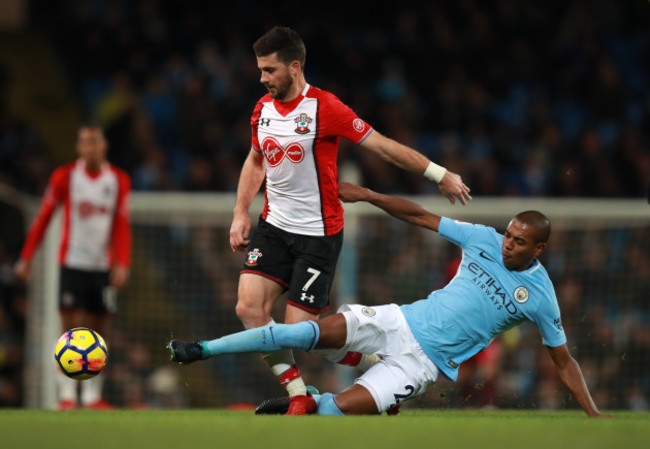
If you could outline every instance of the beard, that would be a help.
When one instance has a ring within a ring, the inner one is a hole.
[[[293,85],[293,79],[289,76],[284,80],[280,81],[275,85],[267,86],[267,90],[273,99],[276,100],[283,101],[288,95]],[[275,90],[275,92],[272,91],[273,87]]]

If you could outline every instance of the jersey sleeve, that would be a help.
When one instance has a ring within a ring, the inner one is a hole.
[[[359,144],[366,140],[375,131],[370,125],[357,116],[355,112],[332,94],[324,93],[322,100],[322,109],[320,112],[320,128],[324,135],[343,137],[355,143]]]
[[[554,289],[551,284],[550,288],[544,289],[546,296],[542,298],[536,314],[532,317],[532,321],[537,325],[543,340],[543,344],[552,347],[559,347],[567,342],[566,336],[561,321],[561,315]]]
[[[111,236],[111,259],[112,263],[122,265],[126,267],[130,267],[132,246],[132,235],[130,223],[130,202],[131,184],[130,179],[126,173],[121,170],[117,172],[119,185],[119,189]]]
[[[251,117],[251,131],[252,135],[251,142],[252,149],[258,152],[261,152],[261,149],[258,137],[258,132],[259,120],[263,106],[263,102],[266,96],[259,100],[254,109],[253,113]]]
[[[441,219],[438,231],[440,236],[461,247],[466,247],[472,238],[478,233],[486,229],[483,225],[478,225],[455,220],[445,217],[441,217]]]
[[[58,205],[63,202],[68,194],[69,175],[71,170],[66,166],[57,169],[53,172],[49,180],[40,208],[34,221],[31,226],[21,253],[20,258],[24,260],[31,260],[34,253],[40,244],[46,231],[52,216]]]

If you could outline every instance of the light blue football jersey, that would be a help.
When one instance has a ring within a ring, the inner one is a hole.
[[[536,323],[545,345],[555,347],[565,344],[566,338],[561,322],[560,311],[552,282],[542,264],[537,260],[525,271],[510,271],[503,264],[501,250],[503,236],[490,227],[460,222],[443,217],[439,227],[439,234],[462,248],[463,256],[457,274],[447,286],[430,294],[427,298],[401,307],[411,330],[425,352],[445,376],[455,381],[458,374],[458,365],[487,347],[494,337],[526,320]]]

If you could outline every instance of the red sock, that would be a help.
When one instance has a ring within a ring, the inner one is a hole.
[[[339,364],[349,366],[357,366],[360,362],[362,357],[362,353],[358,352],[353,352],[351,351],[347,353],[343,359],[337,362]]]
[[[296,379],[301,377],[301,372],[297,369],[296,365],[292,365],[292,366],[277,377],[278,381],[280,382],[282,386],[286,387],[290,382]]]

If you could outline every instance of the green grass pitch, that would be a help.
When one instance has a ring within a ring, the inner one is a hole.
[[[218,410],[80,411],[61,412],[36,410],[0,410],[0,447],[9,449],[28,448],[40,449],[165,448],[184,449],[206,448],[219,449],[247,448],[362,449],[460,448],[583,449],[625,449],[650,447],[650,413],[615,412],[615,419],[589,419],[580,411],[547,412],[543,411],[513,411],[405,410],[399,416],[329,417],[313,416],[295,417],[273,416],[256,416],[251,412]]]

